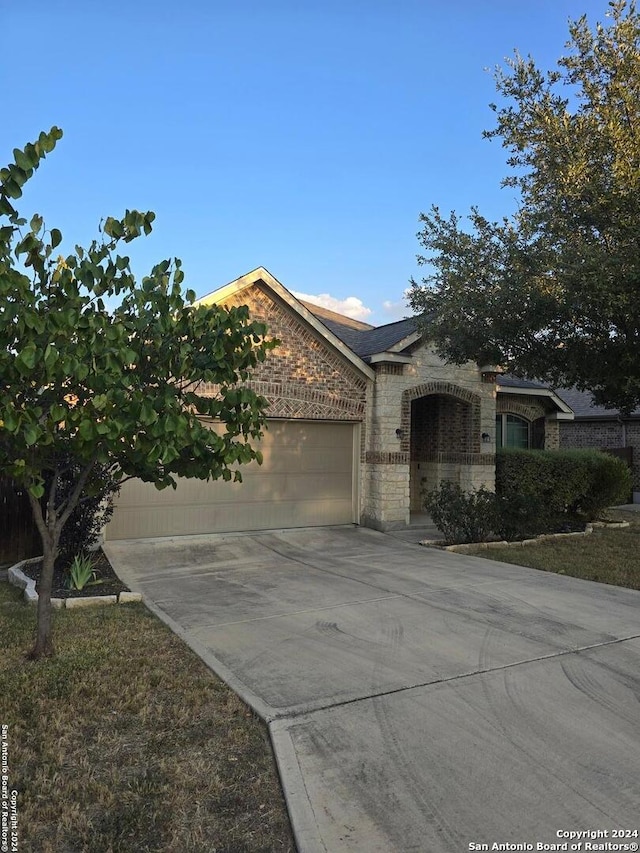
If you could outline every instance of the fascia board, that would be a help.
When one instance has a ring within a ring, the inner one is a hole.
[[[575,415],[572,411],[571,413],[557,411],[546,416],[547,420],[568,421],[572,421],[575,419]]]
[[[497,383],[496,392],[503,394],[509,394],[523,396],[529,396],[546,397],[552,401],[557,407],[560,413],[564,413],[573,416],[573,410],[552,391],[548,389],[527,388],[523,387],[501,386]]]
[[[379,363],[391,363],[408,364],[412,362],[413,360],[412,356],[403,355],[392,351],[387,351],[375,354],[370,357],[370,364]]]
[[[422,334],[419,332],[414,332],[409,335],[400,341],[389,348],[388,352],[400,352],[418,341],[422,338]]]

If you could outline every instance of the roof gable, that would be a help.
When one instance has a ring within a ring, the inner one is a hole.
[[[355,368],[370,379],[374,379],[375,373],[344,340],[333,332],[329,325],[331,321],[323,322],[289,291],[263,267],[259,267],[230,283],[197,300],[195,304],[219,304],[249,288],[257,284],[263,285],[285,303],[307,324],[313,328],[332,348],[336,350]]]

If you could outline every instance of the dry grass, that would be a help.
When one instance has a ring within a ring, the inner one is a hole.
[[[261,722],[186,646],[140,604],[55,613],[56,656],[50,660],[28,664],[23,657],[32,640],[35,612],[20,601],[17,589],[0,582],[0,644],[4,651],[0,665],[0,722],[9,726],[10,787],[18,790],[20,849],[54,853],[130,853],[134,851],[220,853],[224,851],[291,851],[295,849],[266,730]]]
[[[612,520],[625,520],[630,522],[630,528],[597,528],[592,535],[545,542],[526,546],[511,545],[489,550],[470,549],[469,554],[494,560],[531,567],[537,569],[634,589],[640,589],[640,512],[618,512],[612,515]]]

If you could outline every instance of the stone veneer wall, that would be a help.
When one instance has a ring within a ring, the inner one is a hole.
[[[495,436],[495,384],[482,382],[477,365],[470,363],[462,366],[448,365],[440,359],[431,347],[419,346],[413,353],[413,362],[405,365],[392,364],[376,366],[376,380],[367,409],[367,434],[365,458],[363,466],[363,523],[383,529],[409,524],[411,506],[419,508],[419,475],[410,458],[411,442],[411,406],[413,401],[435,394],[443,404],[442,415],[433,414],[460,436],[457,447],[454,439],[444,450],[434,450],[429,459],[434,475],[454,479],[466,488],[483,485],[493,488],[495,483],[495,444],[481,444],[482,431]],[[462,417],[459,425],[452,419],[456,413]]]
[[[573,448],[591,448],[595,449],[633,447],[632,489],[637,495],[637,501],[640,502],[640,420],[630,420],[623,424],[614,420],[603,420],[601,421],[576,421],[562,422],[560,426],[560,447],[564,449]]]

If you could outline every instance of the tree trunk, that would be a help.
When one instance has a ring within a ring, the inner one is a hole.
[[[43,550],[43,559],[38,594],[36,643],[28,655],[29,659],[36,660],[53,653],[52,632],[52,618],[51,595],[55,561],[58,555],[58,548],[61,533],[78,501],[95,462],[95,458],[88,462],[78,477],[70,497],[66,501],[66,507],[59,514],[56,505],[59,472],[56,468],[50,487],[44,516],[39,499],[28,493],[33,515],[42,540]]]
[[[43,537],[43,559],[38,592],[36,642],[28,657],[34,660],[53,654],[52,633],[52,618],[51,595],[56,551],[51,542],[47,541],[48,537]]]

